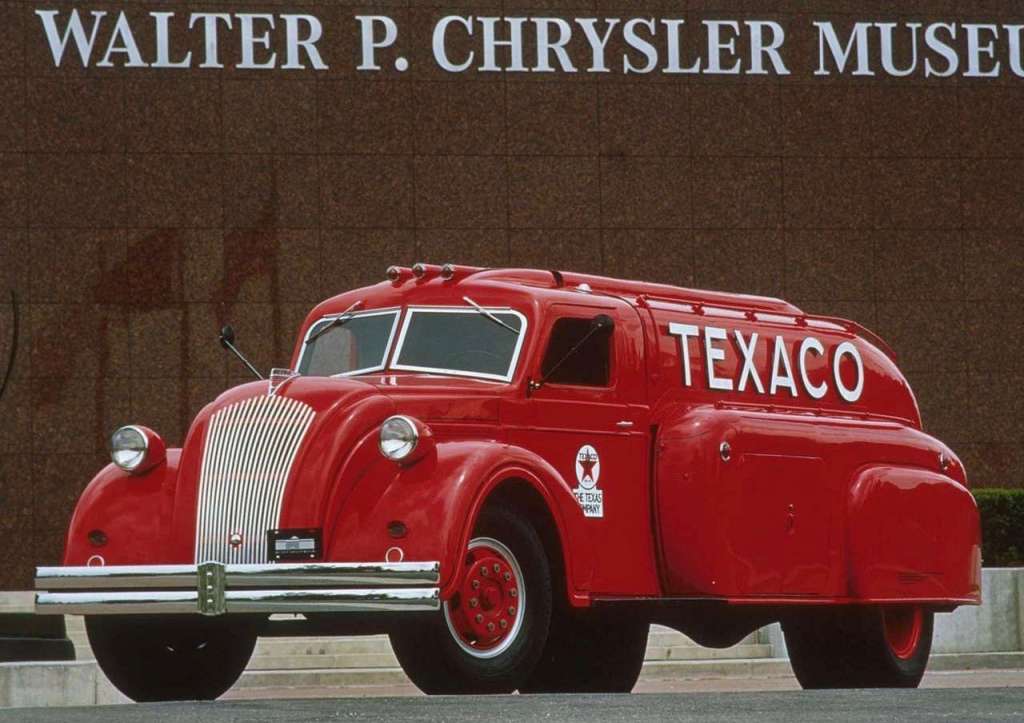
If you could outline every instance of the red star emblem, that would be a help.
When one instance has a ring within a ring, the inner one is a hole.
[[[593,479],[592,471],[598,460],[597,455],[584,454],[577,460],[583,470],[583,477],[586,478]]]

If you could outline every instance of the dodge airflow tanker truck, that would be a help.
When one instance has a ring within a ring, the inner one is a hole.
[[[405,673],[426,693],[630,691],[639,675],[650,623],[667,624],[706,646],[728,647],[763,625],[780,620],[796,677],[807,688],[917,686],[929,657],[934,615],[980,602],[980,536],[977,510],[960,460],[945,444],[923,432],[916,400],[885,343],[855,323],[806,314],[786,301],[559,272],[423,265],[392,269],[380,284],[343,293],[314,307],[299,330],[290,368],[226,391],[199,413],[179,450],[144,426],[122,427],[111,438],[112,461],[86,488],[71,519],[62,566],[37,569],[38,612],[82,614],[99,665],[118,688],[136,700],[215,698],[232,685],[246,666],[258,636],[388,634]],[[221,342],[239,355],[229,328]]]

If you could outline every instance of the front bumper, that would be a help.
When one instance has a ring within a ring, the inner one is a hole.
[[[43,614],[192,614],[265,613],[433,611],[439,609],[440,564],[436,562],[369,563],[229,564],[208,562],[197,565],[146,565],[79,567],[39,567],[36,571],[36,612]]]

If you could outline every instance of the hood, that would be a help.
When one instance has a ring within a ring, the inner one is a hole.
[[[381,393],[392,399],[401,412],[418,418],[425,422],[434,424],[478,422],[489,422],[494,423],[498,422],[499,397],[507,385],[497,382],[465,377],[444,377],[426,374],[385,374],[360,379],[372,385]]]
[[[423,375],[386,375],[358,378],[293,377],[280,384],[271,396],[267,381],[249,383],[226,391],[200,412],[192,426],[183,449],[175,503],[176,530],[191,530],[194,559],[239,563],[266,562],[266,531],[278,528],[326,527],[327,517],[339,510],[354,487],[381,460],[376,443],[377,431],[384,419],[396,413],[410,414],[435,425],[496,422],[498,405],[494,385],[473,380],[430,377]]]

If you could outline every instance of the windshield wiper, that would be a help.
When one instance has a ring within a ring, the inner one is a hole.
[[[494,323],[501,326],[517,335],[519,334],[519,331],[499,318],[495,315],[482,307],[470,298],[464,295],[463,300],[473,307],[478,312]]]
[[[363,301],[357,301],[347,309],[340,315],[336,317],[312,335],[306,340],[305,345],[310,344],[328,331],[335,328],[342,326],[355,316],[351,313],[362,305]]]

